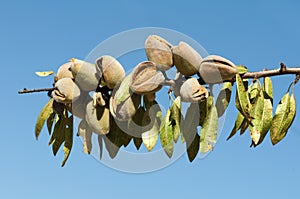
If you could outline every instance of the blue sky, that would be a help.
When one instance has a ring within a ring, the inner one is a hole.
[[[17,90],[24,88],[37,88],[51,85],[52,78],[41,79],[35,76],[34,71],[41,70],[56,69],[70,57],[84,58],[98,44],[114,34],[130,29],[150,26],[168,28],[184,33],[197,41],[211,54],[218,54],[228,58],[237,64],[245,64],[252,72],[264,68],[277,68],[281,61],[292,67],[300,66],[299,52],[300,40],[299,12],[300,4],[297,0],[277,1],[192,1],[92,1],[26,1],[2,0],[0,4],[0,44],[2,77],[1,78],[1,132],[2,142],[0,146],[1,155],[0,174],[0,198],[71,198],[75,199],[85,197],[96,198],[189,198],[193,197],[209,199],[222,198],[299,198],[300,166],[299,148],[300,138],[299,116],[297,116],[293,125],[285,139],[274,148],[268,139],[259,147],[255,149],[249,148],[250,141],[247,135],[234,137],[231,141],[225,141],[232,127],[237,113],[232,102],[227,114],[225,126],[214,151],[206,158],[189,163],[185,155],[172,165],[157,172],[139,175],[122,173],[106,167],[83,153],[81,141],[77,138],[70,158],[65,168],[60,168],[61,156],[54,158],[50,149],[47,145],[48,137],[45,130],[38,143],[34,138],[34,126],[37,115],[47,100],[46,94],[17,95]],[[277,104],[291,80],[287,76],[274,79],[275,97],[274,103]],[[298,84],[295,89],[297,100],[300,98]]]

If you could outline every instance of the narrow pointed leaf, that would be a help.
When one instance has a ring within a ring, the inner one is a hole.
[[[260,88],[256,88],[261,90],[256,94],[258,96],[255,96],[256,99],[252,107],[250,112],[253,119],[252,118],[252,123],[254,125],[249,127],[251,137],[255,146],[259,142],[263,128],[263,121],[262,123],[263,118],[264,104],[264,99],[263,92]]]
[[[251,106],[249,97],[248,93],[246,89],[243,81],[239,74],[237,74],[236,77],[237,90],[236,99],[236,106],[237,108],[242,114],[249,122],[251,121],[250,110],[250,106]]]
[[[195,110],[199,109],[199,116],[198,115],[194,117],[199,117],[199,122],[199,126],[203,126],[203,124],[207,114],[207,99],[204,100],[199,102],[198,107],[195,107]],[[195,106],[194,104],[193,106]]]
[[[171,158],[172,154],[173,154],[174,146],[174,138],[172,126],[170,119],[171,112],[170,109],[168,109],[165,116],[164,117],[161,124],[160,129],[160,138],[161,144],[169,158]]]
[[[127,76],[126,76],[122,82],[121,83],[117,91],[116,92],[115,98],[116,100],[116,106],[120,104],[126,100],[126,99],[130,97],[131,93],[130,92],[130,86],[132,74],[131,74]]]
[[[264,84],[263,89],[265,93],[265,94],[268,98],[269,100],[270,98],[273,104],[273,92],[272,81],[270,77],[265,77],[264,80]]]
[[[49,134],[50,136],[52,132],[52,129],[54,121],[56,114],[55,112],[52,112],[48,118],[47,121],[47,127]]]
[[[35,74],[41,77],[44,77],[49,76],[55,73],[52,71],[44,71],[42,72],[35,72]]]
[[[225,112],[229,104],[231,96],[232,88],[232,83],[230,82],[224,82],[223,85],[223,87],[220,92],[217,98],[216,105],[218,113],[218,117],[221,117]]]
[[[162,122],[162,113],[160,108],[156,101],[154,103],[147,105],[147,109],[144,116],[143,122],[143,126],[147,126],[144,129],[141,138],[142,136],[143,143],[149,152],[150,151],[154,148],[154,147],[156,144],[158,139],[158,135],[160,130],[160,126]]]
[[[182,116],[181,111],[181,98],[179,97],[177,97],[174,101],[170,109],[171,113],[170,114],[170,118],[173,131],[173,136],[175,144],[177,142],[180,135],[180,124]]]
[[[102,159],[103,153],[103,140],[104,138],[102,137],[106,137],[102,135],[98,135],[98,139],[99,151],[99,155],[100,161]]]
[[[238,115],[236,119],[235,124],[230,134],[227,139],[228,140],[234,136],[237,132],[237,131],[241,129],[242,124],[244,120],[244,116],[239,112],[238,111]]]
[[[197,133],[197,131],[195,137],[191,143],[187,148],[187,152],[190,163],[191,162],[196,158],[199,151],[200,144],[199,146],[200,141],[200,137]]]
[[[53,105],[53,98],[51,98],[43,108],[40,113],[36,122],[35,129],[35,135],[37,140],[39,136],[44,125],[46,120],[50,117],[53,112],[52,103]]]
[[[285,121],[288,117],[289,112],[290,108],[290,97],[289,93],[286,93],[282,98],[280,102],[277,106],[274,118],[273,117],[272,124],[270,129],[270,133],[272,144],[274,145],[281,141],[282,137],[282,133],[284,133],[285,125]]]
[[[288,111],[286,119],[284,121],[282,130],[277,137],[276,142],[278,142],[280,141],[286,136],[287,132],[291,125],[294,120],[296,113],[296,102],[295,98],[294,93],[290,96],[290,104],[289,111]]]
[[[207,111],[208,109],[207,115],[200,133],[200,151],[201,153],[205,153],[210,151],[213,150],[213,145],[216,143],[218,126],[218,116],[216,106],[215,108],[213,100],[214,101],[212,96],[209,96],[207,100],[207,107],[208,105]]]
[[[236,66],[238,70],[238,72],[239,74],[243,74],[247,72],[248,72],[248,71],[247,67],[240,65],[241,66]]]
[[[240,131],[240,135],[243,135],[249,126],[249,121],[248,123],[247,119],[244,118],[243,122],[242,123]]]
[[[256,145],[253,146],[255,147],[260,144],[261,144],[265,137],[267,133],[270,129],[272,123],[273,115],[272,111],[273,107],[272,103],[270,99],[264,99],[264,106],[262,115],[262,119],[261,124],[262,122],[262,129],[259,141]]]
[[[61,166],[64,167],[68,159],[72,148],[73,142],[73,117],[72,115],[69,119],[72,121],[71,125],[68,126],[68,128],[66,128],[65,135],[65,141],[63,149],[64,153],[64,158]]]
[[[62,117],[60,117],[58,122],[55,124],[53,133],[50,139],[49,145],[50,144],[52,144],[52,150],[55,157],[57,153],[61,146],[65,140],[66,126],[66,118]]]

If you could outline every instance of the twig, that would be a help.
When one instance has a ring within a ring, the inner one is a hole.
[[[22,90],[18,91],[18,94],[25,94],[29,93],[42,92],[47,92],[52,91],[56,88],[49,88],[35,89],[33,89],[29,90],[25,88]]]
[[[278,69],[271,70],[267,70],[256,72],[248,72],[241,76],[243,78],[258,78],[256,79],[263,77],[280,76],[280,75],[293,74],[297,75],[300,74],[300,67],[295,68],[291,68],[287,67],[282,63],[281,62],[281,67]]]

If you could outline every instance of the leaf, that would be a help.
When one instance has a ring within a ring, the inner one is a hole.
[[[223,85],[223,87],[220,92],[217,98],[216,105],[218,113],[218,117],[221,117],[225,112],[229,104],[231,96],[232,88],[232,83],[230,82],[224,82]]]
[[[207,113],[207,99],[206,99],[204,100],[203,100],[198,103],[199,107],[195,107],[195,110],[199,109],[199,116],[195,116],[198,117],[199,117],[199,126],[203,126],[203,123],[206,117]]]
[[[102,135],[98,135],[98,140],[99,150],[100,156],[99,154],[100,161],[102,159],[103,151],[103,140],[104,138],[102,137],[106,137]]]
[[[139,150],[143,142],[143,139],[138,137],[134,137],[133,140],[135,146],[137,150]]]
[[[143,132],[141,135],[143,142],[148,151],[151,151],[157,143],[160,126],[162,122],[162,114],[161,109],[157,103],[156,101],[155,101],[151,103],[147,105],[146,104],[147,109],[144,115],[143,120],[143,126],[146,126],[143,128]]]
[[[249,125],[248,121],[244,118],[244,119],[242,123],[240,131],[240,135],[243,135],[247,129]]]
[[[129,75],[125,77],[123,81],[121,83],[116,92],[115,96],[116,102],[116,106],[117,106],[122,103],[131,96],[130,90],[130,86],[132,75],[133,74],[129,74]]]
[[[39,136],[46,120],[50,117],[53,112],[52,103],[53,105],[53,99],[51,98],[43,108],[40,113],[36,122],[35,129],[35,134],[37,140]]]
[[[246,119],[250,122],[251,122],[250,109],[251,106],[249,96],[247,91],[244,85],[244,83],[242,79],[238,73],[236,76],[237,87],[236,102],[236,106],[237,108]]]
[[[283,137],[281,136],[285,133],[284,131],[286,128],[286,123],[285,121],[287,120],[289,112],[290,112],[290,97],[289,93],[286,93],[282,98],[280,102],[277,106],[274,118],[273,117],[272,124],[270,129],[270,133],[272,144],[274,145],[278,143],[284,136]]]
[[[197,103],[191,103],[188,109],[187,109],[185,117],[181,125],[181,131],[184,139],[186,143],[187,148],[190,146],[194,139],[196,134],[197,134],[197,127],[199,123],[199,104]],[[206,107],[202,107],[206,110],[208,108]]]
[[[86,121],[87,120],[82,120],[79,125],[77,135],[82,137],[83,141],[83,149],[84,153],[89,154],[91,153],[92,147],[92,131],[89,127],[89,126]]]
[[[293,122],[296,114],[296,102],[295,97],[293,92],[292,95],[290,97],[289,103],[290,105],[288,110],[287,111],[287,116],[283,122],[282,130],[275,136],[274,143],[272,140],[272,142],[274,145],[281,141],[286,135],[288,130]]]
[[[248,72],[248,71],[247,67],[240,65],[241,66],[236,66],[238,70],[238,72],[239,74],[243,74],[247,72]]]
[[[52,112],[48,118],[47,121],[47,127],[49,134],[50,136],[52,132],[52,129],[54,121],[56,114],[55,112]]]
[[[273,115],[272,111],[273,107],[272,103],[270,99],[264,99],[264,106],[262,115],[262,119],[261,124],[262,122],[262,129],[259,141],[254,147],[258,146],[264,139],[267,133],[270,129],[272,123]]]
[[[177,142],[180,135],[180,124],[182,116],[181,111],[181,98],[179,97],[177,97],[174,101],[170,109],[171,113],[170,114],[170,119],[172,127],[173,133],[174,142],[176,143]]]
[[[209,96],[207,99],[207,111],[208,109],[207,115],[203,124],[203,126],[200,132],[200,151],[201,153],[205,153],[209,151],[213,150],[213,144],[215,144],[216,143],[218,126],[218,117],[217,110],[214,104],[214,101],[212,96]]]
[[[265,95],[266,100],[267,99],[271,99],[272,104],[273,102],[273,94],[272,81],[270,77],[265,77],[264,80],[263,90]]]
[[[68,159],[72,148],[73,142],[73,116],[72,116],[69,118],[72,122],[70,123],[72,124],[67,127],[69,128],[66,128],[65,135],[65,141],[63,150],[64,152],[64,158],[62,163],[61,166],[64,167]]]
[[[239,112],[238,111],[238,115],[236,119],[235,124],[230,134],[227,139],[228,140],[234,136],[238,130],[240,130],[242,126],[242,124],[244,120],[244,116]]]
[[[171,158],[172,154],[173,154],[174,146],[174,138],[172,126],[170,119],[171,111],[172,110],[168,109],[165,116],[164,117],[161,124],[160,129],[160,138],[161,144],[169,158]]]
[[[263,128],[263,124],[262,119],[263,121],[264,107],[264,100],[263,91],[260,89],[257,94],[255,93],[257,96],[254,97],[256,98],[254,103],[254,105],[253,103],[250,113],[252,118],[252,123],[253,125],[249,127],[251,137],[253,141],[254,145],[257,145],[260,139]],[[255,87],[255,89],[259,89],[259,87]]]
[[[44,77],[49,76],[55,73],[52,71],[44,71],[42,72],[35,72],[35,74],[41,77]]]
[[[192,142],[187,148],[187,152],[190,163],[191,162],[195,159],[198,153],[200,145],[199,146],[200,141],[200,137],[197,133],[196,131],[196,134]]]
[[[65,118],[61,116],[56,124],[55,124],[53,133],[50,139],[49,145],[51,144],[52,146],[52,150],[55,157],[59,149],[65,140],[66,126],[66,118]]]
[[[124,143],[124,132],[120,129],[113,116],[111,114],[110,117],[110,129],[109,133],[105,136],[103,138],[105,145],[106,148],[109,154],[109,155],[112,159],[115,158],[120,148]]]

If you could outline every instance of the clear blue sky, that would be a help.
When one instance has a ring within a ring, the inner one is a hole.
[[[237,113],[232,102],[227,114],[227,120],[220,138],[213,152],[206,158],[189,163],[185,155],[172,165],[160,171],[141,175],[120,173],[104,166],[82,152],[82,142],[76,137],[71,156],[65,168],[60,168],[61,156],[54,158],[50,149],[47,145],[48,137],[45,130],[38,143],[34,138],[34,126],[37,115],[47,100],[46,94],[37,94],[18,96],[16,91],[25,87],[31,88],[46,87],[51,84],[51,78],[41,79],[34,75],[34,71],[54,69],[71,57],[83,58],[100,42],[112,35],[133,28],[152,26],[174,29],[191,37],[200,43],[209,53],[218,54],[229,58],[237,64],[243,64],[253,71],[263,68],[276,68],[282,60],[289,66],[300,66],[300,49],[300,2],[295,0],[279,1],[156,1],[74,1],[28,1],[1,0],[0,7],[1,97],[1,131],[0,198],[52,199],[65,198],[152,198],[202,198],[207,199],[232,198],[298,198],[300,193],[299,185],[300,181],[300,129],[298,116],[285,139],[274,148],[268,139],[257,149],[249,148],[250,140],[248,135],[234,137],[231,141],[225,142]],[[275,79],[275,105],[287,88],[289,81],[288,77]],[[300,100],[299,85],[296,85],[296,98]]]

